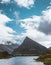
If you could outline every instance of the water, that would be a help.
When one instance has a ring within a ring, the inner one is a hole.
[[[0,65],[44,65],[44,64],[40,62],[36,62],[35,59],[38,57],[32,56],[20,56],[16,57],[8,59],[0,59]]]

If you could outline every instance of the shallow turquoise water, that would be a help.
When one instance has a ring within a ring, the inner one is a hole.
[[[35,56],[19,56],[17,57],[16,57],[8,59],[0,59],[0,65],[44,65],[44,64],[40,62],[36,62],[34,59],[38,58]]]

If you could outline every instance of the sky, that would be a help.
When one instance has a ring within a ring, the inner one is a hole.
[[[12,41],[10,42],[21,44],[25,38],[27,36],[33,40],[45,46],[46,47],[51,47],[51,0],[0,0],[0,44],[3,43],[4,44],[8,41]]]

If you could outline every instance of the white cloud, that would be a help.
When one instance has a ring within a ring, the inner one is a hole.
[[[50,3],[51,5],[51,2]]]
[[[42,11],[42,15],[41,20],[42,20],[39,25],[39,30],[45,33],[46,34],[51,34],[51,7],[49,5],[46,10]]]
[[[8,22],[8,21],[12,21],[5,15],[0,13],[0,24],[2,25]],[[1,23],[1,21],[2,21],[2,22]]]
[[[34,5],[35,0],[15,0],[15,1],[17,4],[18,5],[21,7],[23,7],[28,8],[28,9]]]
[[[51,8],[50,7],[48,8],[44,11],[42,11],[42,15],[41,16],[37,16],[33,15],[32,17],[21,20],[19,20],[20,22],[20,26],[25,29],[25,33],[22,34],[23,38],[25,36],[27,36],[34,40],[47,47],[50,47],[51,45],[51,35],[47,35],[43,32],[40,32],[38,29],[40,25],[44,27],[45,29],[46,25],[45,24],[44,26],[45,22],[51,23]],[[42,24],[39,23],[43,22],[42,23]],[[50,25],[48,24],[47,24],[48,26]],[[49,32],[49,31],[48,30],[48,32]],[[21,36],[20,35],[20,37],[21,37]]]
[[[14,14],[16,20],[20,19],[19,18],[19,12],[16,11],[12,14]]]
[[[2,0],[1,3],[9,3],[11,1],[9,0]]]
[[[13,21],[5,15],[0,13],[0,43],[5,41],[9,41],[13,40],[13,36],[15,35],[11,34],[16,32],[11,28],[5,25],[7,23],[11,21]]]
[[[26,19],[20,20],[21,24],[21,27],[24,27],[26,29],[34,28],[38,28],[39,24],[41,21],[41,16],[35,16],[35,15],[31,17]]]
[[[16,2],[18,6],[19,5],[21,7],[26,7],[24,8],[31,9],[29,8],[33,7],[35,0],[12,0],[14,1],[8,0],[2,0],[1,3],[5,3]]]
[[[0,10],[0,14],[1,13],[4,11]]]
[[[43,19],[48,22],[51,23],[51,7],[48,8],[48,9],[42,12],[43,16]]]

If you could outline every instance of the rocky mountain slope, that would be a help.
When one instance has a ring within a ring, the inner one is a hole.
[[[3,52],[8,52],[10,55],[16,47],[17,49],[19,45],[18,44],[14,44],[8,45],[0,44],[0,53]]]
[[[40,55],[47,51],[47,48],[36,42],[27,37],[26,37],[22,44],[17,48],[14,50],[12,54],[17,55],[17,54],[20,55],[18,54],[22,55],[20,54],[25,55]]]

